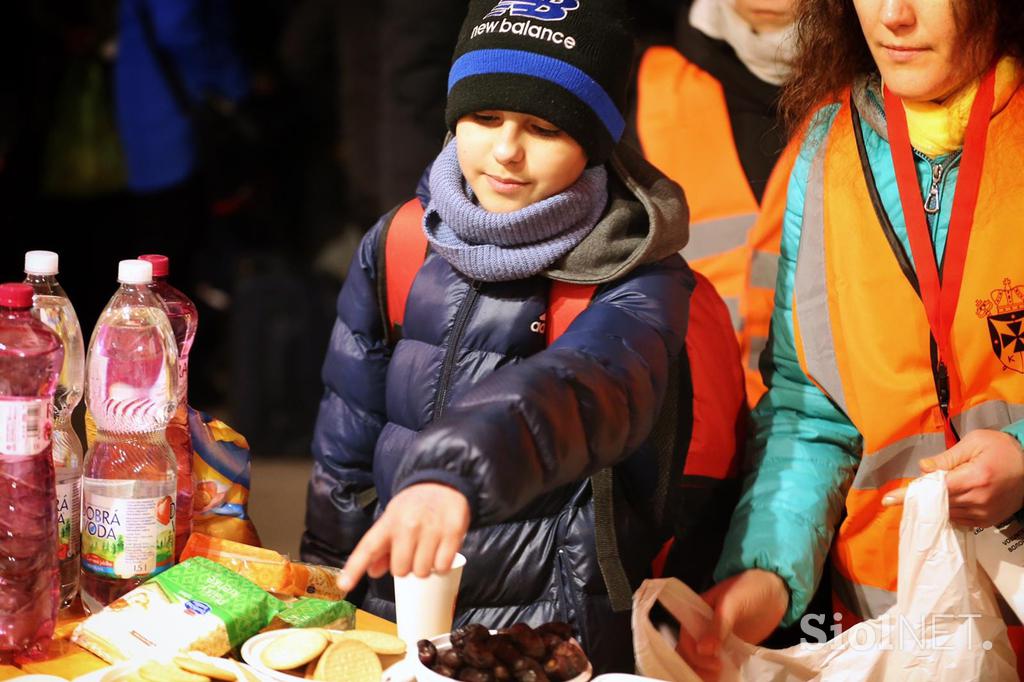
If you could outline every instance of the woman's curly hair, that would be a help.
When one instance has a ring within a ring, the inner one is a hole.
[[[781,110],[788,129],[793,133],[813,110],[851,85],[858,75],[872,73],[877,69],[866,42],[852,0],[799,0],[796,11],[797,51],[792,74],[782,95]],[[993,56],[1011,55],[1024,60],[1024,0],[951,0],[954,4],[954,15],[964,37],[965,58],[974,49],[974,58],[983,63]],[[994,45],[983,39],[986,35],[995,37]],[[990,54],[978,54],[978,50],[987,51],[994,46]]]

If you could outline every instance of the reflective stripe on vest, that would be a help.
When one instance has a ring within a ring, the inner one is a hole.
[[[795,136],[781,154],[769,178],[762,200],[758,218],[748,237],[748,259],[746,281],[741,300],[741,312],[744,323],[740,335],[741,350],[745,358],[747,396],[753,407],[766,390],[759,369],[761,354],[767,345],[778,269],[781,237],[789,179],[800,149],[800,138]]]
[[[922,303],[901,269],[875,213],[860,164],[849,103],[845,103],[813,160],[807,187],[793,298],[795,342],[803,371],[842,409],[863,437],[862,459],[846,498],[846,516],[833,544],[836,597],[859,618],[876,617],[896,600],[900,509],[881,507],[883,496],[919,474],[918,461],[946,450],[932,372],[929,330]],[[1024,150],[1024,95],[1019,91],[1003,111],[993,118],[984,170],[972,237],[951,338],[955,365],[962,387],[949,410],[961,435],[978,428],[999,429],[1024,417],[1024,352],[1018,352],[1017,322],[1024,321],[1024,231],[1018,229],[1019,216],[1024,212],[1024,180],[1017,167]]]
[[[778,263],[779,255],[776,253],[771,253],[763,251],[754,251],[751,260],[749,282],[752,287],[759,288],[770,289],[774,290],[776,282],[778,270]]]
[[[741,248],[745,245],[749,231],[756,221],[757,214],[747,213],[737,215],[699,221],[691,220],[689,241],[681,253],[688,262],[694,262],[719,255],[732,250]]]

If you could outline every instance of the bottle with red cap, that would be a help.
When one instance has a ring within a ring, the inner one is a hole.
[[[0,511],[0,661],[21,653],[36,654],[53,634],[60,598],[57,546],[55,476],[51,450],[52,408],[64,355],[60,340],[47,326],[32,316],[33,290],[31,286],[20,283],[0,285]]]
[[[94,613],[154,575],[174,565],[174,526],[177,465],[164,433],[176,407],[177,349],[165,309],[148,288],[152,280],[152,264],[135,259],[120,262],[117,278],[121,285],[100,315],[90,341],[86,364],[86,403],[97,430],[86,454],[83,470],[82,566],[80,592],[85,610]]]
[[[198,313],[195,304],[183,293],[168,282],[170,264],[167,256],[156,254],[139,255],[139,260],[151,263],[153,270],[153,280],[149,288],[165,307],[175,339],[178,352],[178,375],[177,408],[167,428],[166,436],[177,460],[177,499],[175,525],[176,529],[175,556],[180,556],[191,532],[193,496],[192,460],[193,454],[187,419],[188,359],[198,325]]]
[[[26,275],[24,282],[34,289],[33,315],[56,333],[64,348],[64,358],[54,400],[52,446],[52,454],[56,473],[58,540],[61,582],[61,606],[65,607],[70,605],[78,591],[80,546],[82,444],[71,423],[72,414],[82,397],[84,385],[84,352],[82,332],[77,316],[67,295],[57,280],[59,260],[57,253],[49,251],[30,251],[25,254],[24,268]]]

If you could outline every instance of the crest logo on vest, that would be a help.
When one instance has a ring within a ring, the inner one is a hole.
[[[569,12],[578,9],[580,5],[580,0],[501,0],[484,18],[505,16],[506,12],[510,17],[524,17],[544,21],[560,21],[566,18]]]
[[[1011,286],[1010,278],[1005,278],[1002,283],[1004,288],[992,290],[989,300],[976,300],[976,313],[979,318],[987,318],[988,327],[994,352],[1005,368],[1019,373],[1024,374],[1024,285]]]

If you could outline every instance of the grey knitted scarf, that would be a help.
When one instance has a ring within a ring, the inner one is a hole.
[[[607,199],[607,175],[604,165],[586,169],[577,181],[563,192],[516,211],[505,213],[490,212],[476,204],[458,163],[455,140],[453,138],[436,159],[431,170],[429,184],[431,197],[425,213],[423,227],[432,248],[461,273],[474,279],[490,282],[523,279],[542,272],[575,247],[590,233],[605,210]]]

